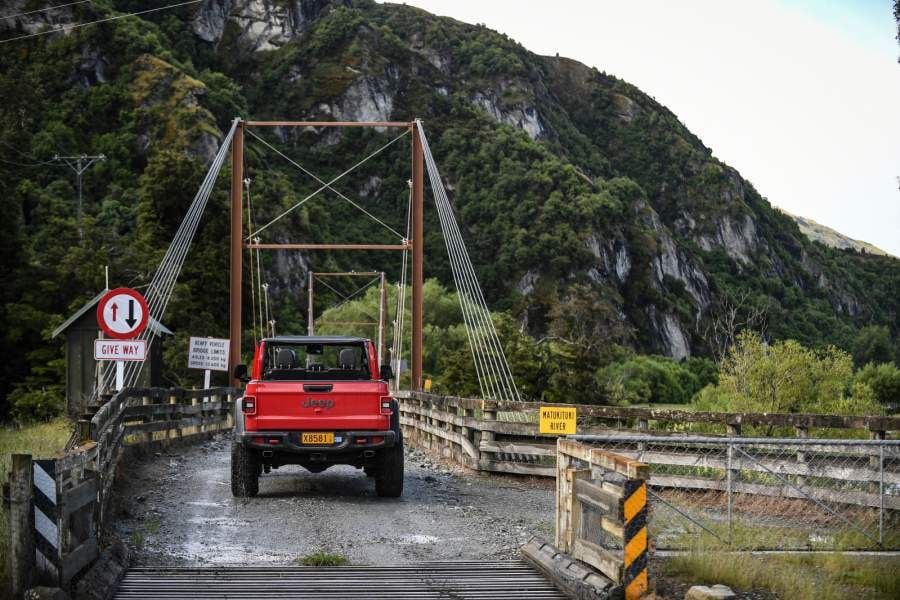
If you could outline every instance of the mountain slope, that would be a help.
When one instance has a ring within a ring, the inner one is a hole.
[[[809,345],[848,344],[860,326],[883,323],[896,337],[900,260],[826,248],[808,241],[793,220],[777,211],[734,169],[722,163],[665,107],[630,84],[567,58],[537,56],[501,34],[404,6],[361,1],[205,0],[202,4],[13,43],[16,51],[0,55],[0,157],[0,188],[13,208],[5,223],[4,320],[23,315],[6,333],[2,379],[38,388],[50,375],[29,371],[29,364],[59,359],[59,346],[40,337],[71,308],[97,291],[106,263],[120,284],[146,283],[200,181],[201,173],[231,117],[358,120],[422,118],[490,305],[511,313],[533,336],[569,340],[581,348],[580,369],[593,370],[615,343],[679,358],[711,352],[710,320],[733,304],[765,312],[771,337],[794,337]],[[223,177],[171,306],[167,324],[180,333],[221,334],[225,323],[227,196]],[[265,256],[263,267],[282,330],[302,330],[303,311],[298,305],[308,270],[384,268],[396,279],[399,269],[395,255],[278,253]],[[334,176],[390,139],[386,133],[356,130],[345,135],[277,128],[255,134],[320,176]],[[388,241],[392,234],[333,197],[308,202],[262,234],[264,241]],[[404,140],[365,164],[340,186],[393,229],[405,231],[409,147]],[[254,224],[263,224],[319,187],[258,140],[248,135],[247,174],[252,181]],[[106,153],[85,179],[87,203],[83,239],[77,235],[70,173],[42,164],[56,153]],[[453,283],[434,211],[427,210],[426,274]],[[53,14],[54,23],[86,21],[140,4],[123,0],[63,9]],[[48,17],[42,14],[6,21],[0,34],[8,37],[40,27]],[[167,353],[180,365],[182,335]]]
[[[809,239],[837,249],[850,249],[875,255],[890,256],[887,252],[867,242],[851,238],[831,228],[821,224],[809,218],[795,215],[783,210],[779,209],[796,221],[801,232]]]

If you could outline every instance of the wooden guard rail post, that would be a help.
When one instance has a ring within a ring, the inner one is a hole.
[[[33,510],[33,493],[32,456],[23,454],[12,454],[11,459],[11,467],[9,481],[9,518],[8,523],[9,539],[8,570],[10,582],[10,595],[14,598],[21,597],[30,586],[34,575],[34,555]]]
[[[615,583],[622,585],[626,600],[639,598],[648,588],[647,480],[650,473],[649,465],[574,441],[560,438],[557,442],[556,548],[592,566]]]

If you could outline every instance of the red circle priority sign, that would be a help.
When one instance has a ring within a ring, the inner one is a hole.
[[[143,296],[138,292],[129,288],[116,288],[106,293],[99,302],[97,308],[97,318],[98,324],[105,334],[114,339],[130,339],[139,335],[147,325],[149,314],[149,309]]]

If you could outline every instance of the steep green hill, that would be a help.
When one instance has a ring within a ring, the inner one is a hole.
[[[2,224],[3,389],[53,394],[61,366],[59,341],[45,339],[48,331],[102,286],[103,266],[109,264],[114,285],[145,285],[189,203],[223,132],[233,117],[361,120],[422,118],[491,307],[508,311],[534,337],[563,340],[580,349],[586,371],[598,368],[613,343],[679,358],[710,354],[721,343],[710,324],[737,305],[738,321],[755,313],[773,339],[793,337],[808,345],[848,345],[860,327],[886,325],[897,343],[900,260],[826,248],[807,240],[792,219],[777,211],[733,168],[724,164],[664,106],[626,82],[569,59],[537,56],[502,34],[405,6],[369,2],[206,0],[201,4],[4,44],[0,60],[0,188],[8,208]],[[221,178],[165,321],[180,337],[168,350],[172,378],[180,377],[187,334],[224,335],[226,306],[227,178]],[[302,291],[308,270],[384,268],[395,278],[400,268],[396,255],[266,255],[264,265],[281,331],[303,329]],[[333,195],[308,202],[262,234],[264,241],[391,241],[393,235]],[[257,132],[268,142],[326,180],[390,140],[388,132],[353,131],[342,137],[329,132],[278,129]],[[339,187],[394,229],[405,231],[409,146],[405,139],[363,166]],[[263,224],[319,187],[258,140],[248,136],[247,166],[256,225]],[[0,22],[0,36],[15,37],[51,24],[81,22],[144,7],[135,0],[100,1]],[[86,173],[83,236],[78,235],[72,171],[48,162],[56,154],[103,153],[109,158]],[[453,283],[433,209],[427,215],[427,275]],[[11,1],[11,13],[29,10],[32,2]]]

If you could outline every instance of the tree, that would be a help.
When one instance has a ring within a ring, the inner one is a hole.
[[[885,363],[877,365],[873,363],[869,363],[857,373],[855,381],[872,389],[876,401],[883,405],[889,405],[893,406],[900,405],[900,371],[894,363]]]
[[[605,390],[610,403],[620,405],[644,403],[683,404],[689,401],[702,387],[700,380],[685,364],[663,357],[637,355],[608,365],[597,372],[597,386]]]
[[[726,356],[729,349],[735,342],[739,333],[745,330],[750,330],[764,333],[766,331],[767,317],[766,311],[752,303],[748,293],[744,293],[734,297],[725,293],[715,303],[710,311],[704,336],[711,354],[715,360],[720,361]]]
[[[853,365],[850,355],[832,346],[820,351],[810,350],[794,340],[780,341],[770,345],[764,342],[757,333],[746,331],[739,335],[721,366],[720,383],[703,391],[694,404],[699,408],[746,412],[811,413],[838,413],[879,414],[884,411],[874,402],[872,390],[862,382],[853,382]]]
[[[853,340],[852,345],[852,351],[855,364],[860,367],[873,362],[878,363],[891,362],[894,358],[894,341],[889,330],[886,326],[869,325],[859,330]]]

